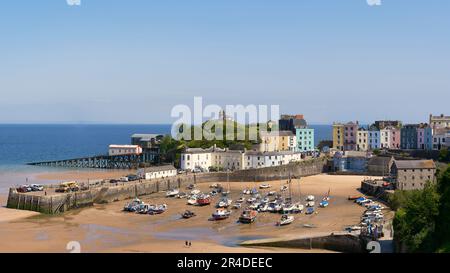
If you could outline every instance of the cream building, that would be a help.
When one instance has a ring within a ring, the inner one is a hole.
[[[279,131],[279,143],[278,145],[279,151],[295,151],[297,146],[297,140],[296,136],[293,132],[289,131]]]
[[[359,128],[357,134],[357,150],[360,151],[368,151],[369,147],[368,142],[368,130],[361,128]]]
[[[259,152],[270,152],[279,151],[280,137],[279,132],[266,132],[262,131],[264,132],[260,132],[260,136],[261,142],[259,145]]]
[[[208,149],[196,148],[187,148],[182,154],[181,152],[180,164],[180,168],[184,170],[193,170],[197,168],[201,168],[206,170],[213,165],[212,164],[212,152],[215,150],[212,148]]]
[[[276,152],[263,152],[265,153],[254,151],[250,151],[245,153],[244,158],[244,162],[245,166],[244,169],[254,169],[277,166],[286,165],[292,162],[297,162],[302,160],[302,154],[299,152],[286,151]]]
[[[240,150],[216,150],[211,154],[212,156],[212,166],[220,168],[224,170],[242,170],[244,167],[244,151]]]

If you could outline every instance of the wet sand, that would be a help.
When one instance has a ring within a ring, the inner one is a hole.
[[[340,176],[318,175],[293,181],[291,189],[294,201],[301,199],[303,203],[306,196],[310,194],[315,195],[318,200],[330,189],[331,197],[329,208],[317,208],[318,214],[310,215],[301,214],[295,215],[295,222],[288,226],[280,227],[275,226],[276,221],[280,219],[280,214],[260,213],[256,222],[249,225],[237,223],[241,210],[234,210],[230,218],[223,221],[208,221],[214,209],[213,205],[204,207],[193,207],[186,204],[186,199],[166,198],[164,192],[140,198],[149,204],[168,204],[168,211],[160,215],[141,215],[123,212],[122,209],[125,202],[96,205],[92,207],[69,212],[60,216],[34,216],[0,223],[0,252],[66,252],[66,244],[71,241],[79,241],[83,252],[310,252],[309,250],[265,248],[246,248],[237,246],[240,242],[253,239],[279,237],[294,235],[311,235],[319,233],[341,231],[347,226],[357,224],[364,209],[347,200],[348,195],[359,194],[358,189],[363,176]],[[237,199],[244,188],[257,186],[259,183],[230,182],[232,200]],[[195,211],[197,216],[190,219],[181,219],[180,214],[187,209]],[[286,184],[286,180],[268,182],[273,188],[263,191],[279,190],[281,185]],[[209,191],[210,182],[198,185],[199,190]],[[184,245],[186,240],[192,241],[192,247],[187,249]],[[304,223],[315,227],[306,229]],[[314,250],[311,252],[325,252],[322,250]],[[214,204],[220,198],[215,196]],[[221,183],[226,188],[226,183]]]
[[[134,174],[137,172],[134,170],[108,170],[106,171],[69,171],[58,173],[45,173],[36,175],[36,178],[40,180],[69,181],[67,180],[84,181],[91,180],[116,179],[125,176],[129,174]]]

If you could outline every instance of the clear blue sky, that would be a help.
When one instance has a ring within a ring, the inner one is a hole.
[[[426,121],[429,113],[450,113],[450,0],[383,0],[381,6],[371,7],[363,0],[172,0],[81,0],[81,6],[68,6],[65,0],[2,0],[0,11],[0,123],[66,123],[89,122],[116,123],[169,123],[174,121],[169,114],[174,104],[193,104],[193,96],[203,96],[207,104],[279,104],[283,113],[304,113],[310,123],[329,123],[333,121],[359,120],[365,122],[387,118],[413,122]]]

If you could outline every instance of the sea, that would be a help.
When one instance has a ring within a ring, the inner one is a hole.
[[[172,124],[131,125],[100,125],[96,124],[76,125],[22,125],[0,125],[0,194],[6,193],[10,187],[28,182],[33,183],[32,177],[42,173],[67,171],[71,169],[30,166],[26,163],[67,159],[107,154],[109,144],[130,144],[132,135],[136,133],[145,133],[170,134]],[[315,129],[315,143],[325,140],[332,139],[332,125],[311,125],[310,127]],[[35,181],[41,183],[52,181]]]

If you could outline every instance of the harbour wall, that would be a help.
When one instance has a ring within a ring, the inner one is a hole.
[[[114,202],[151,194],[175,188],[183,188],[191,184],[213,182],[231,182],[266,181],[282,179],[286,179],[290,176],[293,178],[297,178],[319,174],[325,171],[326,159],[322,158],[317,158],[305,161],[292,163],[288,165],[257,169],[235,171],[228,174],[223,172],[179,175],[172,177],[150,180],[139,182],[130,182],[117,185],[112,185],[108,183],[77,192],[65,193],[46,195],[31,193],[20,193],[12,187],[9,192],[7,204],[7,208],[36,211],[46,214],[56,214],[65,212],[70,210],[102,203]]]
[[[324,235],[308,236],[289,238],[282,238],[284,239],[277,238],[248,241],[241,243],[240,246],[251,247],[269,247],[290,248],[309,249],[307,250],[318,249],[322,249],[339,252],[350,253],[362,253],[366,252],[365,247],[366,243],[365,240],[361,240],[360,236],[347,233],[333,234],[334,233]]]

